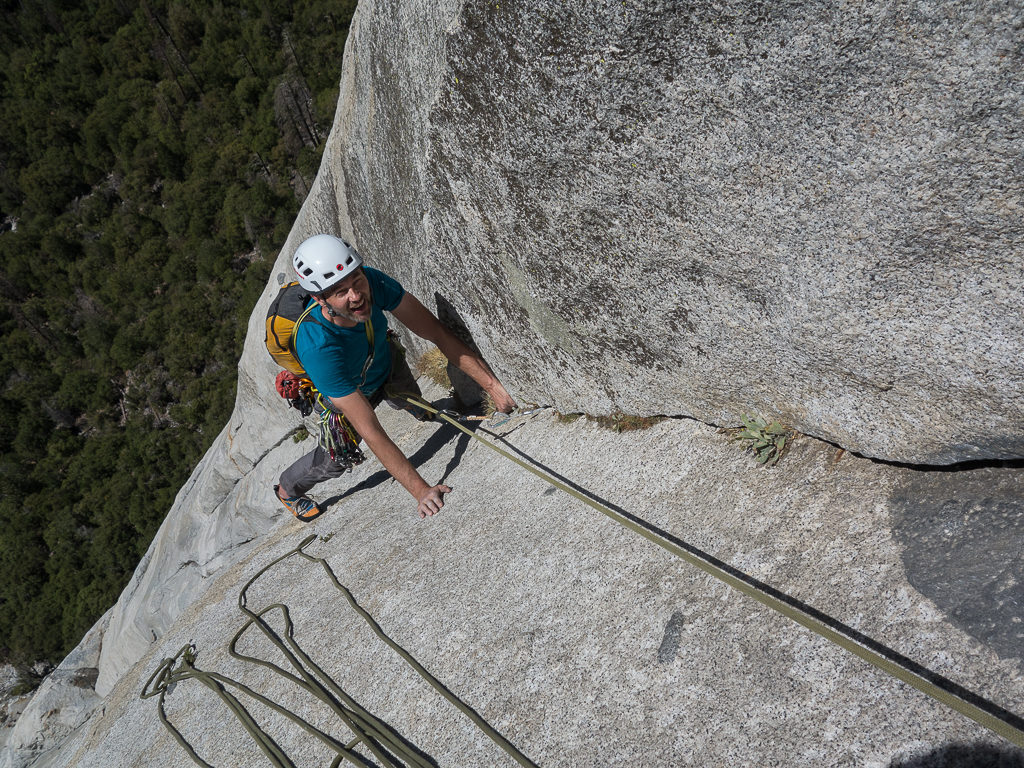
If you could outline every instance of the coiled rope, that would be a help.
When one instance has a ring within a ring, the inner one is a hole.
[[[402,395],[412,404],[421,407],[487,446],[501,455],[628,529],[755,600],[796,622],[888,674],[913,687],[1018,746],[1024,747],[1024,718],[1001,707],[976,693],[921,665],[831,617],[717,559],[684,541],[676,540],[639,519],[613,509],[466,428],[457,419],[414,396],[407,393]]]
[[[286,559],[296,556],[321,565],[328,578],[375,633],[441,695],[466,716],[517,763],[528,768],[538,768],[470,707],[453,694],[404,649],[384,633],[372,616],[359,605],[350,591],[339,581],[326,560],[309,555],[303,550],[316,538],[315,534],[307,537],[295,548],[270,563],[248,581],[239,593],[238,608],[249,618],[230,641],[228,651],[233,658],[267,668],[290,681],[328,706],[356,737],[345,745],[287,709],[244,684],[220,674],[199,669],[195,664],[198,655],[194,646],[185,644],[173,657],[165,658],[143,687],[141,698],[158,697],[158,718],[193,761],[204,768],[215,768],[200,757],[165,714],[165,699],[174,684],[187,680],[195,680],[214,691],[253,739],[275,768],[295,768],[294,764],[270,735],[263,730],[231,689],[235,690],[268,707],[305,730],[337,753],[330,768],[337,768],[346,760],[361,768],[374,767],[354,749],[362,744],[384,768],[430,768],[435,764],[390,727],[363,708],[303,651],[295,639],[289,609],[284,604],[274,603],[257,612],[248,609],[246,593],[252,584],[269,570]],[[254,625],[281,651],[295,672],[291,672],[271,662],[241,653],[237,650],[238,641]],[[285,630],[282,638],[263,617],[273,611],[280,611]]]

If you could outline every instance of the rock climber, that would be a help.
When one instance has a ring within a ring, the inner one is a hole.
[[[419,418],[430,418],[397,397],[399,393],[421,394],[403,351],[388,332],[387,311],[418,336],[436,345],[450,362],[467,374],[490,396],[497,411],[511,414],[517,404],[481,357],[454,336],[416,297],[405,291],[398,281],[378,270],[364,266],[358,252],[342,239],[321,233],[302,242],[291,259],[299,282],[317,304],[296,330],[294,351],[319,394],[317,412],[354,431],[353,448],[361,438],[392,476],[415,498],[420,518],[436,514],[444,505],[444,495],[452,490],[446,484],[429,485],[384,430],[373,409],[385,399],[394,407],[412,411]],[[317,442],[317,447],[284,470],[275,491],[279,499],[298,519],[308,522],[322,513],[316,503],[306,495],[315,484],[339,476],[352,465]]]

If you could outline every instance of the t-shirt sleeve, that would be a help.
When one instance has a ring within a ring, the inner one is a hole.
[[[380,308],[386,311],[393,311],[399,304],[405,293],[404,289],[399,282],[387,275],[373,268],[364,268],[373,293],[373,300]]]

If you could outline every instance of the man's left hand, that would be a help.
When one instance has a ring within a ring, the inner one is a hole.
[[[509,414],[516,410],[517,404],[513,398],[508,393],[500,382],[496,382],[496,385],[489,389],[488,392],[495,404],[495,410],[502,413]]]

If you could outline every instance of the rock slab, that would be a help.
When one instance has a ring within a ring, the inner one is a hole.
[[[196,644],[199,668],[239,680],[348,743],[351,732],[306,693],[264,668],[230,658],[226,646],[245,620],[237,607],[238,593],[251,576],[313,534],[308,553],[326,559],[339,579],[389,636],[538,766],[828,765],[862,768],[1024,766],[1024,752],[942,705],[681,561],[448,426],[418,423],[406,414],[382,408],[381,419],[426,477],[455,487],[440,515],[420,521],[407,494],[372,460],[318,490],[327,512],[308,526],[282,516],[260,543],[209,580],[209,587],[117,683],[96,712],[46,768],[179,768],[190,764],[182,748],[159,723],[155,700],[138,698],[149,675],[186,643]],[[668,420],[644,432],[616,434],[585,419],[561,424],[549,410],[490,430],[507,450],[578,484],[587,492],[817,609],[1012,712],[1024,712],[1024,662],[1019,651],[990,630],[994,622],[1020,626],[1021,606],[994,601],[988,578],[960,579],[955,602],[939,589],[909,582],[927,551],[941,564],[943,551],[905,545],[905,494],[922,473],[874,464],[805,437],[773,470],[760,468],[722,433],[689,420]],[[293,558],[260,577],[246,597],[253,611],[280,602],[290,607],[295,642],[346,692],[439,766],[490,768],[515,764],[372,633],[317,565]],[[267,760],[224,705],[195,681],[184,681],[167,695],[167,717],[210,765],[260,766]],[[329,765],[330,752],[304,731],[245,696],[244,703],[295,765]],[[978,489],[991,480],[984,471],[932,489],[931,498],[955,499],[980,513],[999,506]],[[238,648],[267,661],[284,660],[270,644],[252,632]],[[984,532],[956,529],[947,548],[983,546]],[[286,440],[265,461],[283,466],[305,450]],[[1006,579],[1024,580],[1019,558],[1005,572]],[[1022,481],[1019,473],[1000,481],[1004,491]],[[267,619],[283,635],[283,621],[275,610]],[[954,604],[974,604],[971,615],[950,609]],[[989,543],[998,544],[1006,528],[993,531]]]
[[[118,606],[82,647],[96,663],[65,662],[97,679],[86,704],[50,732],[68,733],[105,695],[109,705],[37,765],[150,765],[145,751],[165,737],[115,724],[147,717],[134,700],[149,664],[189,636],[216,644],[230,584],[281,541],[280,510],[266,500],[277,473],[299,449],[287,440],[296,426],[270,386],[275,371],[262,349],[262,316],[300,239],[324,230],[352,238],[368,258],[462,326],[518,397],[571,411],[673,414],[720,425],[757,411],[859,453],[904,462],[941,463],[1024,456],[1021,193],[1021,11],[1008,2],[845,8],[811,5],[541,2],[530,4],[362,0],[350,37],[339,107],[320,173],[250,324],[233,417],[183,490]],[[577,516],[547,505],[550,488],[535,489],[525,509],[502,507],[524,487],[470,453],[461,437],[431,472],[444,479],[468,456],[461,482],[476,488],[463,528],[427,536],[372,515],[379,506],[408,504],[378,473],[363,475],[357,487],[373,493],[336,544],[371,551],[355,568],[375,606],[428,652],[443,649],[492,673],[497,693],[458,665],[440,668],[483,703],[499,726],[526,735],[533,754],[550,765],[570,754],[578,765],[631,764],[657,753],[662,764],[756,760],[789,764],[944,765],[968,753],[1020,761],[976,729],[851,668],[805,638],[788,634],[778,648],[757,632],[781,628],[606,533],[581,532]],[[697,539],[738,567],[784,586],[1012,709],[1021,710],[1019,466],[956,491],[923,481],[912,470],[858,463],[853,477],[833,482],[822,444],[789,477],[745,475],[702,426],[696,436],[664,427],[631,443],[572,429],[549,438],[522,427],[523,448],[605,494],[635,493],[637,513]],[[437,755],[472,755],[458,764],[491,764],[490,752],[460,731],[420,731],[411,707],[396,716]],[[53,744],[31,739],[31,712],[61,713],[49,688],[34,699],[0,759],[19,767]],[[465,575],[416,606],[421,574]],[[538,593],[576,619],[521,614]],[[508,522],[542,509],[541,534]],[[408,447],[429,463],[448,438]],[[637,485],[617,483],[623,463],[606,457],[628,457]],[[498,574],[505,580],[482,593],[470,586]],[[728,725],[709,725],[694,714],[707,709]],[[616,545],[613,570],[601,560],[610,540]],[[590,695],[590,712],[562,693]],[[570,565],[559,561],[570,546],[583,549]],[[512,554],[502,561],[487,544],[499,542]],[[368,700],[391,712],[366,680]],[[510,619],[532,629],[507,634]],[[638,742],[633,726],[654,723]],[[603,597],[620,612],[605,616]],[[334,638],[326,624],[313,637]]]
[[[330,161],[362,254],[428,296],[436,293],[458,311],[483,351],[522,396],[570,412],[687,415],[722,426],[756,412],[867,456],[902,462],[945,464],[971,459],[1024,457],[1024,134],[1024,26],[1019,5],[1008,0],[873,6],[805,4],[558,1],[523,3],[365,1],[350,50]]]

